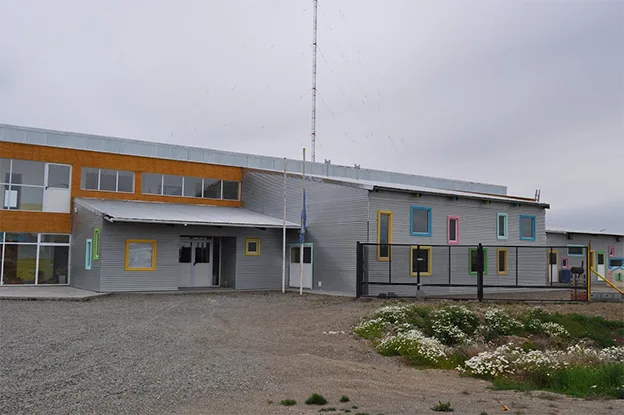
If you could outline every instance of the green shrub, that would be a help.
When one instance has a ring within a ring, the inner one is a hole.
[[[436,311],[430,315],[430,327],[426,327],[426,333],[431,335],[437,339],[442,343],[446,345],[452,345],[464,343],[468,338],[474,334],[479,324],[479,317],[472,311],[463,306],[452,305]]]
[[[327,404],[327,401],[322,395],[314,393],[304,402],[308,405],[323,405]]]
[[[378,339],[384,336],[385,332],[385,327],[387,323],[379,319],[374,319],[368,320],[362,322],[355,327],[353,331],[361,337],[367,339],[371,340]]]
[[[455,410],[452,407],[450,402],[448,402],[442,403],[440,400],[437,405],[436,405],[431,408],[433,411],[442,412],[451,412]]]
[[[340,398],[340,402],[345,403],[345,402],[349,402],[350,400],[348,396],[344,395]]]
[[[281,405],[286,406],[292,406],[297,404],[296,400],[292,399],[285,399],[280,402]]]

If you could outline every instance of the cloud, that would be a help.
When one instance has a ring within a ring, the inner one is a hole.
[[[392,1],[320,0],[319,13],[317,160],[331,159],[334,163],[505,184],[511,193],[532,196],[536,188],[542,189],[542,199],[552,205],[549,217],[576,222],[596,211],[595,225],[602,228],[624,221],[624,174],[621,167],[624,150],[624,2],[590,2]],[[0,3],[0,110],[1,122],[298,158],[304,145],[309,149],[311,113],[311,2],[305,0],[144,2],[59,0],[54,3],[28,0]]]

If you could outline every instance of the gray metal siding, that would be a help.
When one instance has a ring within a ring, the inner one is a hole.
[[[476,276],[469,274],[469,247],[481,243],[488,248],[488,274],[484,276],[486,284],[515,284],[515,246],[545,247],[545,212],[543,208],[528,206],[517,207],[511,204],[498,203],[484,204],[477,200],[452,200],[447,197],[424,195],[420,197],[407,194],[380,191],[370,193],[370,242],[377,243],[377,211],[382,210],[392,211],[392,242],[396,244],[426,245],[448,245],[448,216],[460,216],[460,246],[450,246],[452,283],[476,283]],[[546,249],[525,249],[519,248],[519,272],[521,280],[528,284],[546,283]],[[445,247],[433,247],[432,276],[421,276],[422,282],[445,283],[449,281],[449,250]],[[430,237],[410,235],[411,205],[432,208],[432,233]],[[397,282],[414,282],[416,278],[410,276],[410,266],[409,247],[394,247],[392,258],[392,281]],[[520,215],[536,215],[536,241],[520,240]],[[370,247],[368,251],[368,269],[370,275],[387,275],[389,264],[383,261],[377,261],[375,248]],[[497,275],[497,247],[509,247],[509,275]],[[497,239],[497,213],[508,213],[508,240]]]
[[[95,228],[102,228],[102,217],[79,206],[75,206],[77,210],[73,213],[72,224],[71,255],[71,264],[70,285],[78,288],[96,291],[100,291],[100,281],[101,261],[96,260],[92,260],[91,269],[89,270],[85,269],[86,240],[93,238]],[[101,239],[103,239],[103,229],[102,232]]]
[[[574,233],[572,239],[568,239],[567,235],[556,233],[547,233],[547,246],[560,247],[564,248],[552,248],[559,252],[559,262],[562,257],[568,257],[567,248],[568,245],[587,245],[591,240],[591,249],[596,252],[604,252],[608,264],[608,246],[614,246],[616,250],[616,257],[624,257],[624,240],[619,242],[617,241],[615,236],[605,235],[593,235]],[[580,266],[582,262],[585,266],[587,262],[585,257],[569,256],[570,266]],[[595,279],[591,281],[597,281]]]
[[[238,289],[281,289],[282,251],[282,231],[278,229],[232,228],[220,228],[204,226],[174,226],[158,224],[110,223],[104,222],[101,259],[102,263],[101,280],[102,291],[108,292],[178,290],[178,255],[181,236],[202,236],[225,237],[221,259],[223,268],[221,285],[228,280],[228,286]],[[125,271],[125,248],[127,239],[155,239],[157,243],[157,265],[155,271]],[[256,238],[261,240],[261,256],[246,256],[245,251],[246,238]]]
[[[131,155],[245,167],[281,171],[284,163],[282,158],[237,153],[201,148],[100,136],[0,124],[0,140],[22,143]],[[457,190],[506,195],[507,191],[506,186],[448,179],[369,169],[363,169],[347,166],[306,162],[306,172],[313,174],[394,183],[452,190]],[[287,169],[291,172],[302,172],[303,164],[302,160],[287,160]]]
[[[367,190],[308,180],[306,184],[307,228],[306,241],[314,244],[313,273],[313,289],[317,289],[320,281],[323,290],[355,294],[356,254],[356,241],[364,241],[367,236],[368,194]],[[246,172],[243,179],[243,207],[253,211],[276,217],[283,217],[283,202],[284,180],[283,175],[270,173]],[[286,183],[287,201],[287,220],[299,223],[302,206],[301,178],[288,178]],[[289,242],[297,242],[297,231],[293,231],[293,236],[289,238]]]
[[[179,233],[172,227],[165,225],[113,223],[104,222],[101,255],[101,291],[105,292],[126,291],[145,291],[178,290],[178,279],[177,275],[178,269]],[[125,271],[126,249],[126,239],[153,239],[157,241],[156,271]]]

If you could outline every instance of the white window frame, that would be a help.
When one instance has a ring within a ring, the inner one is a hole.
[[[55,233],[38,233],[36,242],[6,242],[6,233],[33,233],[31,232],[6,232],[0,231],[1,238],[0,239],[0,286],[4,285],[4,269],[5,249],[5,245],[27,245],[36,246],[35,271],[35,275],[34,284],[30,284],[28,285],[57,286],[65,286],[70,284],[71,280],[71,250],[72,234]],[[39,261],[40,249],[38,249],[42,246],[65,246],[69,247],[68,254],[67,283],[63,284],[39,284],[38,281]],[[65,243],[46,242],[42,242],[42,234],[49,235],[61,235],[69,237],[69,242]]]
[[[134,194],[136,189],[136,171],[104,168],[98,168],[94,167],[82,166],[80,174],[80,189],[86,191],[98,191],[116,193]],[[97,189],[90,189],[83,187],[82,176],[82,169],[97,169],[98,173],[97,185]],[[116,177],[115,190],[101,190],[101,170],[105,169],[108,170],[113,170],[116,172],[115,175]],[[133,174],[132,187],[132,192],[123,191],[119,191],[119,171],[129,172]]]

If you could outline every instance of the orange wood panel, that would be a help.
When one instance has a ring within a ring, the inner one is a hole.
[[[146,172],[220,179],[242,181],[243,172],[241,167],[216,165],[185,161],[172,160],[70,149],[16,143],[4,142],[0,141],[0,156],[4,158],[10,158],[49,162],[72,164],[72,197],[83,197],[125,200],[137,200],[189,204],[201,204],[222,206],[241,207],[242,201],[218,200],[170,196],[148,195],[141,194],[141,173]],[[104,168],[135,171],[135,194],[84,190],[80,189],[82,167]]]
[[[0,210],[0,231],[13,232],[51,233],[62,233],[71,234],[72,230],[72,215],[68,213],[56,213],[6,210]]]

